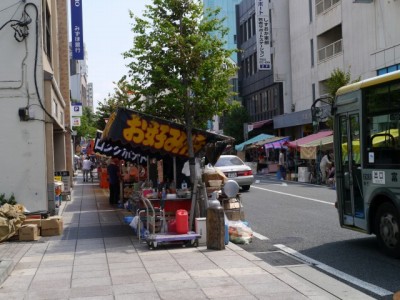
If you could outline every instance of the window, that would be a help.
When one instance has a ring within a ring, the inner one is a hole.
[[[400,70],[400,64],[396,64],[398,65],[394,65],[380,69],[377,71],[377,75],[381,75],[385,74],[399,70]]]
[[[248,33],[248,37],[249,39],[252,35],[252,24],[251,19],[252,18],[248,19],[247,24]]]
[[[250,58],[246,58],[245,61],[246,76],[246,78],[249,77],[250,73],[248,72],[250,72],[249,59]]]
[[[54,98],[53,100],[52,114],[56,119],[58,115],[58,104],[56,100]]]
[[[313,104],[316,99],[316,96],[315,85],[313,82],[312,87],[312,98]]]
[[[247,41],[247,21],[245,21],[243,25],[243,42]]]
[[[250,55],[249,58],[249,75],[252,76],[253,74],[253,55]]]
[[[314,67],[314,43],[312,38],[310,41],[311,60],[311,67]]]
[[[256,21],[255,14],[253,14],[251,20],[252,18],[252,30],[253,36],[256,35]]]
[[[52,56],[51,49],[51,16],[49,8],[47,4],[46,2],[46,4],[43,8],[42,16],[43,30],[43,45],[44,51],[46,54],[50,62],[51,62],[51,54]]]
[[[312,0],[309,0],[309,18],[311,24],[313,20],[312,9]]]
[[[258,72],[257,57],[257,53],[254,53],[253,55],[254,73],[257,73]]]
[[[365,91],[366,115],[365,121],[366,123],[366,140],[367,145],[364,156],[368,159],[367,163],[377,167],[398,168],[400,164],[400,146],[399,133],[400,129],[399,125],[400,115],[400,81],[388,85],[373,87]],[[373,159],[371,158],[373,154]]]

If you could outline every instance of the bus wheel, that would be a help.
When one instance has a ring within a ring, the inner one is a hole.
[[[387,254],[393,257],[400,257],[400,222],[399,215],[395,208],[392,204],[388,203],[383,203],[379,208],[376,216],[375,225],[375,230],[379,245]]]

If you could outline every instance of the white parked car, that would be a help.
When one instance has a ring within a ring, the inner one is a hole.
[[[238,157],[234,155],[221,155],[218,160],[214,167],[218,168],[218,169],[224,173],[227,178],[236,181],[242,190],[247,191],[250,189],[250,185],[254,183],[254,178],[253,174],[252,169],[248,166]]]

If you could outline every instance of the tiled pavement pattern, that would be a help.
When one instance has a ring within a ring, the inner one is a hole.
[[[119,299],[192,299],[282,299],[368,299],[368,296],[309,267],[308,272],[317,273],[319,278],[324,278],[328,289],[293,276],[283,269],[272,266],[234,244],[229,243],[224,251],[208,250],[205,246],[184,248],[180,247],[162,247],[151,251],[146,244],[140,243],[128,225],[123,224],[121,210],[108,205],[108,191],[100,189],[98,183],[83,183],[81,177],[77,177],[73,190],[71,200],[63,203],[60,212],[64,220],[64,232],[62,236],[44,237],[35,242],[5,242],[0,244],[0,271],[4,281],[0,287],[0,299]]]

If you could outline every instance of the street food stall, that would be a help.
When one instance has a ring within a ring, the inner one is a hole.
[[[182,125],[135,111],[123,108],[119,108],[110,118],[100,138],[96,143],[95,148],[102,148],[102,151],[114,151],[112,156],[119,156],[125,159],[134,157],[140,159],[146,156],[148,165],[153,159],[157,161],[156,166],[156,185],[149,186],[144,188],[139,187],[140,199],[146,198],[149,202],[145,201],[148,208],[147,214],[156,205],[163,206],[163,208],[177,211],[182,208],[190,208],[189,219],[189,230],[193,225],[195,210],[198,205],[199,198],[196,190],[197,184],[190,185],[190,179],[176,172],[177,166],[181,166],[189,159],[188,150],[186,128]],[[203,130],[193,129],[192,134],[194,153],[196,157],[205,157],[214,164],[228,143],[233,142],[233,138],[208,132]],[[173,165],[169,169],[173,171],[173,175],[165,176],[166,164]],[[150,167],[148,174],[147,180],[150,181]]]

